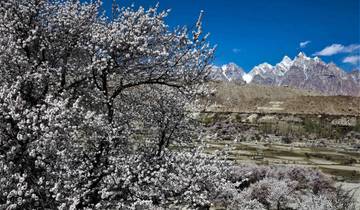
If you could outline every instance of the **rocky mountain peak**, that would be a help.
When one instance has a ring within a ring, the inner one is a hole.
[[[322,60],[317,56],[312,59],[317,62],[321,62]]]
[[[281,62],[276,65],[275,72],[276,74],[280,74],[282,75],[286,73],[290,68],[293,64],[293,60],[289,58],[289,57],[285,55],[282,60]]]
[[[299,55],[298,53],[297,58],[302,58],[308,60],[311,58],[307,57],[305,53],[303,52],[299,52]]]
[[[291,65],[292,63],[292,59],[290,58],[286,55],[285,55],[280,63],[284,64],[285,65]]]
[[[211,78],[214,80],[227,81],[237,81],[244,82],[243,78],[242,78],[245,73],[243,69],[235,64],[236,63],[230,63],[228,64],[220,66],[222,67],[213,66],[211,70],[210,77]]]
[[[270,64],[266,62],[261,64],[260,64],[254,67],[250,72],[250,74],[255,75],[264,73],[268,73],[272,71],[274,67]]]
[[[227,71],[232,70],[240,69],[242,68],[235,64],[236,63],[231,62],[231,63],[223,65],[221,66],[223,67],[221,67],[223,71]]]
[[[327,95],[351,95],[360,96],[360,73],[358,70],[353,72],[348,73],[343,70],[333,63],[325,63],[318,57],[310,58],[305,53],[301,52],[293,59],[285,55],[281,61],[274,66],[266,62],[255,66],[249,73],[245,73],[242,68],[233,63],[222,66],[221,68],[217,67],[214,76],[217,80],[228,81],[239,81],[243,83],[251,83],[264,85],[281,86],[286,86],[319,92],[321,92]]]

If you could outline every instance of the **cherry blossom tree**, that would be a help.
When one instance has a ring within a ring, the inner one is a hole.
[[[129,145],[134,139],[134,134],[151,128],[152,132],[141,135],[157,147],[156,151],[148,150],[148,153],[160,155],[172,140],[184,140],[188,121],[184,108],[196,94],[196,87],[205,80],[214,49],[207,44],[206,37],[202,35],[201,16],[190,31],[185,27],[172,30],[164,23],[168,11],[158,12],[158,6],[149,9],[121,8],[114,4],[112,20],[101,14],[101,2],[83,3],[79,1],[8,0],[0,2],[0,16],[1,114],[1,167],[2,182],[0,203],[10,208],[52,208],[59,207],[91,208],[102,200],[101,190],[105,190],[111,176],[125,163],[121,161],[133,154]],[[76,195],[69,192],[75,188]]]

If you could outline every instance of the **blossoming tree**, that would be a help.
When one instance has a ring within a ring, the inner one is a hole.
[[[136,209],[184,207],[193,208],[207,208],[215,203],[229,208],[240,209],[291,208],[300,198],[305,197],[306,205],[312,206],[310,197],[316,198],[316,206],[329,206],[337,204],[331,181],[322,175],[309,170],[291,171],[292,169],[281,169],[235,166],[224,160],[206,155],[198,150],[168,150],[169,145],[193,140],[197,138],[196,132],[192,132],[195,122],[189,115],[194,99],[202,90],[201,86],[207,77],[214,50],[206,41],[208,35],[203,35],[201,22],[202,14],[191,29],[184,27],[172,30],[164,23],[169,11],[159,11],[157,6],[147,9],[121,8],[114,2],[111,20],[102,14],[101,2],[82,3],[78,1],[50,0],[0,0],[0,209]],[[321,196],[326,197],[326,203],[321,202]],[[298,180],[293,173],[305,179]]]

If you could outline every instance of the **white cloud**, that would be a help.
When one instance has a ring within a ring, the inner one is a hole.
[[[327,47],[320,51],[315,53],[314,55],[327,56],[329,56],[340,53],[343,51],[344,47],[343,45],[339,44],[332,44],[332,45]]]
[[[299,46],[300,44],[300,48],[305,48],[309,43],[310,45],[311,41],[307,40],[308,41],[300,42]]]
[[[350,56],[346,57],[343,59],[343,63],[350,63],[354,65],[358,65],[356,64],[360,63],[360,56],[356,55],[358,56]]]
[[[233,48],[232,50],[234,54],[235,53],[236,54],[241,52],[241,49],[237,48]]]
[[[318,52],[314,53],[314,55],[319,56],[329,56],[341,53],[350,53],[358,49],[360,49],[360,44],[354,44],[347,46],[346,46],[339,44],[333,44],[331,45],[326,47],[322,50]]]

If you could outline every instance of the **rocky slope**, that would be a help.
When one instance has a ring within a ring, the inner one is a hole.
[[[231,64],[224,65],[220,67],[214,66],[213,65],[212,71],[210,76],[212,80],[219,81],[234,81],[242,83],[245,83],[245,81],[243,77],[246,75],[245,71],[240,67],[233,63],[229,63]]]

